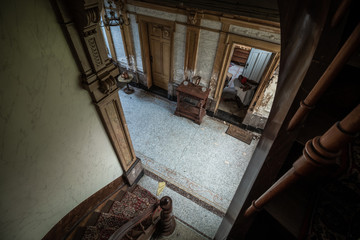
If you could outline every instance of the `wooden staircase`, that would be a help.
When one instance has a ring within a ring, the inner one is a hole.
[[[107,200],[78,225],[76,229],[65,239],[70,240],[103,240],[108,239],[115,240],[141,240],[150,239],[153,234],[162,235],[169,235],[174,231],[175,227],[174,217],[171,212],[172,208],[172,203],[170,197],[163,197],[160,201],[148,191],[136,184],[135,186],[125,191],[121,190],[112,197]]]

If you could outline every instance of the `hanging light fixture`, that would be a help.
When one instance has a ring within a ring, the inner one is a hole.
[[[104,8],[105,12],[104,13],[104,17],[102,21],[102,27],[106,27],[109,31],[111,26],[120,26],[121,29],[124,24],[127,26],[130,24],[128,19],[124,19],[122,14],[122,10],[124,6],[121,0],[104,0]]]

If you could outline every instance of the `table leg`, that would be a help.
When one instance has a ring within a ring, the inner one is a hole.
[[[127,82],[126,87],[125,89],[124,87],[124,92],[127,94],[132,94],[134,91],[134,89],[129,87],[129,85]]]

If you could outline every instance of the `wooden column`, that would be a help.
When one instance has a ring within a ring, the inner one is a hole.
[[[219,94],[220,87],[218,83],[219,79],[222,75],[225,68],[222,67],[225,61],[224,59],[224,55],[226,51],[227,43],[226,41],[230,25],[230,24],[226,23],[222,23],[222,27],[219,38],[214,64],[212,73],[212,77],[211,81],[210,86],[216,86],[216,89],[213,96],[211,96],[215,99],[217,99]]]
[[[116,82],[116,78],[119,74],[119,70],[117,66],[113,64],[107,56],[106,47],[99,24],[100,18],[100,12],[103,6],[100,0],[87,0],[83,1],[79,0],[73,1],[69,0],[65,1],[57,0],[57,7],[59,11],[59,17],[67,35],[70,40],[70,44],[82,75],[82,82],[83,86],[90,94],[103,123],[126,177],[131,186],[143,172],[140,160],[136,158],[118,94],[118,88]]]

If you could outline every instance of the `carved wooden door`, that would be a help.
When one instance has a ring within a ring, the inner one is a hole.
[[[168,91],[168,85],[170,77],[171,55],[171,30],[166,26],[158,24],[152,23],[148,23],[149,42],[150,48],[150,58],[152,74],[152,79],[153,85],[157,86]]]

